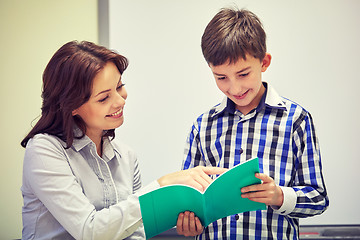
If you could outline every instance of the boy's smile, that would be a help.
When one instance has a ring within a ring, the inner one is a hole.
[[[266,71],[271,61],[271,55],[267,53],[262,61],[247,54],[245,60],[241,58],[235,63],[231,63],[227,62],[221,65],[216,66],[209,64],[215,78],[218,88],[229,98],[236,104],[236,108],[245,115],[249,113],[253,109],[257,107],[265,90],[265,88],[262,83],[261,73]]]
[[[248,95],[246,94],[250,91],[249,90],[244,93],[245,94],[239,95],[234,95],[234,98],[239,99],[237,100],[243,99]]]

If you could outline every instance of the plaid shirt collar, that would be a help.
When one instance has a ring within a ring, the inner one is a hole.
[[[265,86],[265,91],[262,97],[258,106],[253,110],[250,112],[256,111],[258,112],[262,110],[267,107],[270,108],[283,109],[281,110],[287,111],[286,105],[284,103],[281,97],[268,83],[264,82],[263,81],[264,88]],[[215,116],[224,112],[227,112],[234,115],[237,110],[236,109],[235,103],[231,100],[229,98],[225,97],[222,102],[215,107],[215,110],[212,116]]]

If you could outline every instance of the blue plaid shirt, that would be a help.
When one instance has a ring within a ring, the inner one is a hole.
[[[273,88],[264,82],[266,90],[257,108],[246,115],[237,110],[234,103],[226,98],[219,104],[197,118],[192,127],[187,139],[182,169],[186,169],[198,166],[215,166],[229,168],[254,157],[259,157],[260,172],[264,173],[273,178],[276,184],[282,188],[284,195],[284,204],[279,208],[268,206],[267,210],[261,210],[242,213],[220,219],[206,227],[201,235],[197,236],[197,239],[299,239],[299,218],[309,217],[320,214],[325,211],[329,204],[323,178],[319,146],[312,118],[309,112],[294,102],[279,96]]]

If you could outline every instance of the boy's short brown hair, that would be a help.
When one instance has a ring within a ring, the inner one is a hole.
[[[241,58],[246,60],[246,54],[249,54],[261,60],[265,57],[266,51],[266,35],[261,22],[255,14],[247,10],[241,9],[243,10],[224,8],[217,13],[207,26],[203,34],[201,43],[202,51],[206,61],[214,66],[221,65],[229,61],[229,63],[235,63]]]

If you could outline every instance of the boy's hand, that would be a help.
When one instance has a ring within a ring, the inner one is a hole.
[[[247,198],[253,201],[258,202],[265,203],[266,205],[277,206],[281,207],[283,203],[283,193],[280,187],[275,184],[274,180],[270,177],[262,173],[256,173],[255,175],[258,179],[262,180],[262,183],[242,188],[241,190],[243,198]]]
[[[190,236],[195,236],[201,234],[203,230],[203,227],[199,219],[195,216],[193,212],[185,211],[187,212],[181,213],[179,214],[176,228],[179,235]]]

